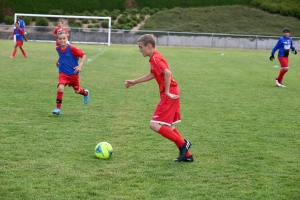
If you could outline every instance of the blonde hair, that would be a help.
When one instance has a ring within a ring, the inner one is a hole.
[[[151,45],[154,49],[156,44],[156,40],[154,36],[155,35],[149,34],[145,34],[138,38],[137,42],[142,42],[144,46],[149,45],[147,44],[151,44]]]

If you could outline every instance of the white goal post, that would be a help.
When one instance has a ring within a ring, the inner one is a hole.
[[[92,16],[84,16],[66,15],[55,15],[41,14],[37,14],[19,13],[15,13],[14,16],[14,22],[16,22],[18,21],[17,17],[20,16],[25,17],[23,16],[34,17],[39,17],[56,18],[68,18],[85,19],[101,19],[108,20],[108,38],[107,45],[110,46],[111,42],[111,17]],[[15,39],[14,40],[15,42]]]

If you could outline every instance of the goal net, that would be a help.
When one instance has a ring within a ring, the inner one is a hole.
[[[37,20],[38,17],[43,18],[54,18],[58,23],[58,19],[60,20],[64,19],[67,20],[71,19],[76,20],[81,20],[85,19],[88,20],[92,20],[99,26],[91,27],[92,26],[86,27],[72,27],[72,25],[66,24],[64,22],[64,27],[68,30],[69,34],[68,40],[72,43],[96,44],[107,44],[109,47],[111,43],[111,17],[91,16],[86,16],[64,15],[59,15],[37,14],[15,13],[14,16],[14,21],[17,22],[18,16],[27,17],[33,17]],[[26,36],[29,41],[46,42],[55,42],[56,38],[53,34],[53,32],[56,26],[30,26],[26,25],[25,28]],[[108,28],[100,28],[99,24],[104,20],[108,20]]]

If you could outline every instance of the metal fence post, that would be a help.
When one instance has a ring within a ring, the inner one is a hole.
[[[167,46],[169,46],[169,32],[167,32]]]
[[[212,33],[212,39],[211,44],[211,48],[213,48],[214,37],[214,33]]]
[[[256,35],[256,47],[255,47],[257,50],[258,46],[258,35]]]

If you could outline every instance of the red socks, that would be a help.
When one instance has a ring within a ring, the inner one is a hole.
[[[180,136],[182,135],[177,135],[174,131],[169,128],[165,126],[161,126],[161,127],[158,131],[158,133],[162,135],[164,137],[172,141],[177,145],[175,146],[183,146],[184,144],[184,139]]]
[[[59,92],[58,90],[57,95],[56,102],[56,106],[59,110],[61,107],[63,95],[63,92]]]
[[[23,56],[26,57],[26,53],[24,49],[21,49]]]
[[[84,95],[82,96],[87,96],[89,94],[82,88],[79,89],[79,94]]]
[[[173,132],[175,132],[178,136],[182,137],[179,131],[175,128],[174,130],[173,128]],[[191,156],[192,155],[189,150],[186,155],[187,156]],[[178,148],[181,146],[177,146]]]
[[[285,70],[281,69],[277,78],[280,82],[281,84],[284,76],[284,74],[288,71],[286,70]]]
[[[15,57],[17,50],[14,50],[12,56]]]

